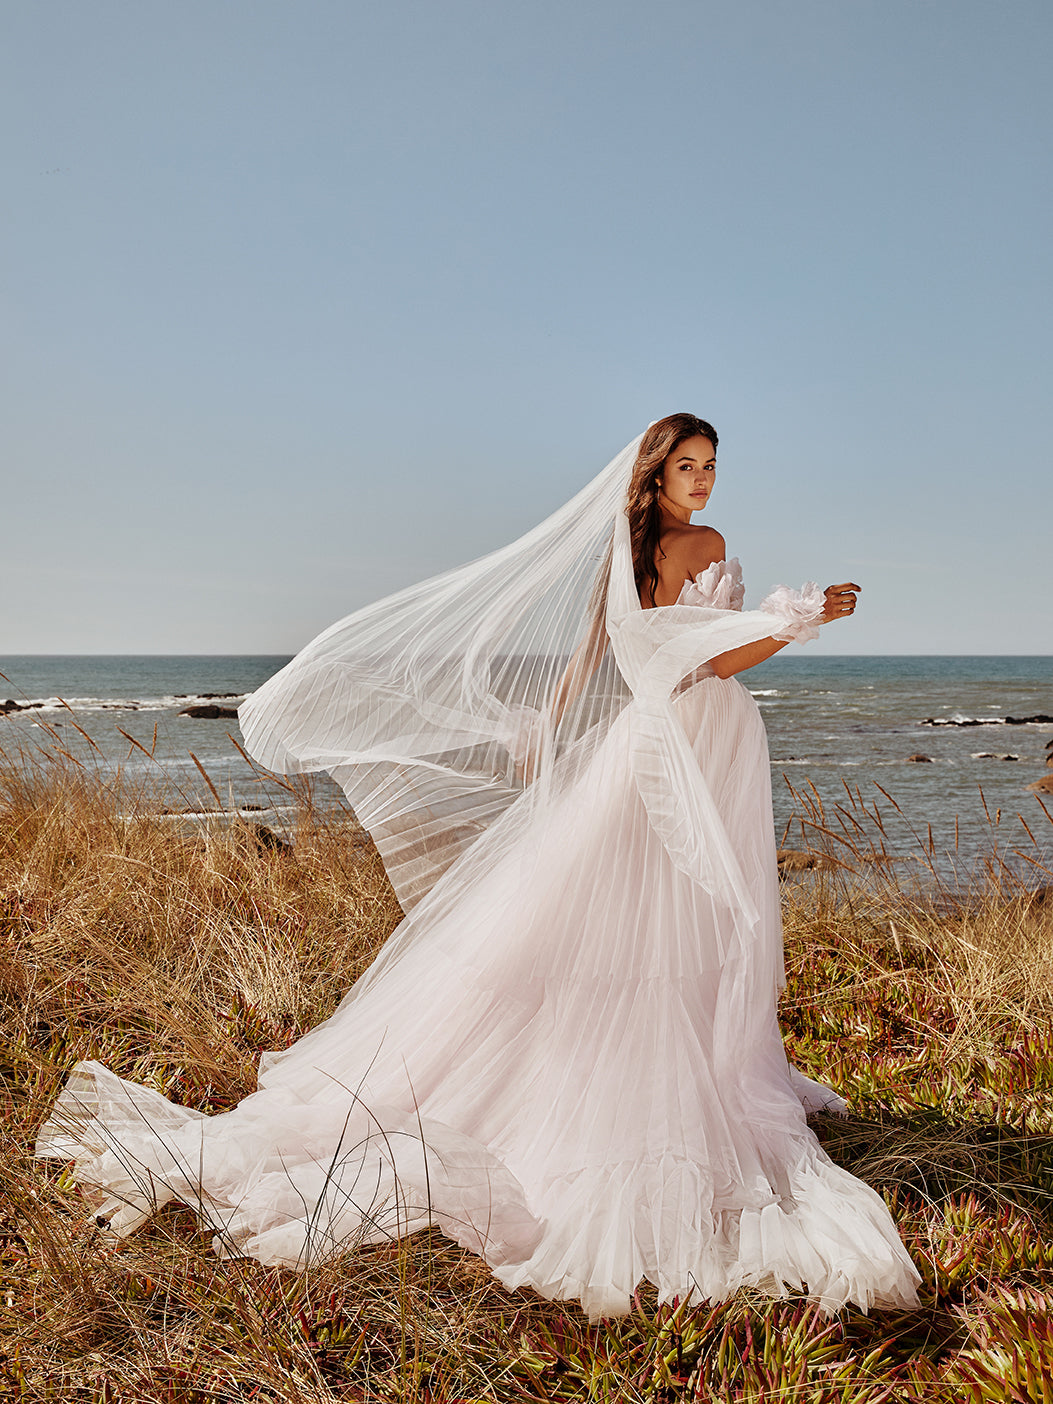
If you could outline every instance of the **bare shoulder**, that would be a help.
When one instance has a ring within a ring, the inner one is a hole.
[[[708,526],[683,525],[663,532],[660,549],[656,563],[659,574],[659,583],[655,596],[656,604],[671,604],[676,601],[686,580],[693,579],[712,564],[725,558],[725,541],[719,532]]]
[[[662,542],[662,549],[665,555],[661,571],[663,578],[668,573],[677,573],[681,584],[688,575],[692,578],[715,562],[725,559],[726,545],[723,536],[711,527],[703,525],[686,525],[664,534]]]

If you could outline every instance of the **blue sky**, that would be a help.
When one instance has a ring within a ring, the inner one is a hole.
[[[0,652],[291,652],[335,618],[388,591],[505,543],[562,502],[654,417],[686,408],[713,420],[721,435],[717,491],[706,515],[743,561],[753,602],[776,581],[857,579],[864,587],[859,615],[812,646],[827,652],[1053,652],[1050,429],[1053,10],[1046,3],[904,0],[478,4],[285,0],[2,1],[1,89],[5,588],[0,613]]]

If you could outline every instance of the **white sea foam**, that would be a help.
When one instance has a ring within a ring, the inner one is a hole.
[[[970,717],[958,712],[949,717],[934,717],[923,720],[919,725],[937,727],[962,727],[998,725],[1005,725],[1005,719],[1000,717]]]
[[[180,710],[191,705],[217,705],[231,707],[238,706],[248,693],[236,694],[186,694],[139,698],[105,697],[43,697],[27,699],[14,699],[18,706],[7,715],[14,717],[34,713],[57,713],[69,710],[79,712]]]

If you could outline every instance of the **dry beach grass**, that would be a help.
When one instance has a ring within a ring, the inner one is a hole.
[[[915,864],[882,858],[882,811],[857,796],[832,814],[802,793],[796,842],[822,856],[818,866],[785,884],[788,982],[782,1013],[788,1048],[801,1069],[835,1084],[851,1101],[851,1116],[816,1124],[831,1156],[885,1193],[924,1278],[922,1311],[824,1319],[800,1301],[771,1302],[744,1294],[725,1304],[659,1308],[644,1291],[629,1318],[590,1327],[578,1310],[498,1288],[479,1261],[434,1234],[358,1251],[302,1275],[215,1257],[189,1211],[171,1207],[118,1247],[93,1228],[63,1166],[31,1161],[34,1136],[72,1061],[90,1057],[202,1110],[221,1111],[252,1088],[259,1051],[284,1045],[325,1015],[390,932],[399,913],[374,851],[345,816],[319,816],[303,798],[290,851],[270,846],[242,819],[212,828],[175,824],[118,793],[118,781],[56,754],[47,760],[0,759],[0,1079],[4,1103],[0,1173],[0,1391],[19,1399],[83,1401],[344,1400],[693,1400],[862,1404],[907,1400],[1041,1401],[1053,1398],[1053,908],[1042,892],[1042,831],[1020,843],[1012,865],[997,858],[962,896],[924,874],[932,857],[921,834]]]

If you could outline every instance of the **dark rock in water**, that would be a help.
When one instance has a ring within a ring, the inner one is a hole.
[[[924,726],[943,727],[971,727],[993,725],[1053,724],[1053,716],[1045,714],[1036,714],[1028,717],[982,718],[926,718],[919,724]]]
[[[292,845],[264,824],[258,823],[249,826],[249,831],[255,840],[257,847],[261,853],[274,852],[289,854],[293,852]]]
[[[0,714],[5,714],[20,710],[19,705],[14,699],[8,699],[0,703]]]
[[[1005,762],[1014,762],[1020,759],[1019,755],[1011,753],[1003,753],[981,752],[979,753],[972,753],[972,758],[979,759],[993,759]]]
[[[933,763],[932,757],[922,753],[914,753],[906,758],[908,763]]]
[[[924,726],[943,727],[972,727],[993,724],[999,724],[999,719],[991,719],[969,718],[959,719],[937,718],[926,718],[920,724]]]
[[[237,718],[238,708],[220,706],[213,703],[191,705],[181,710],[177,715],[201,719]]]

